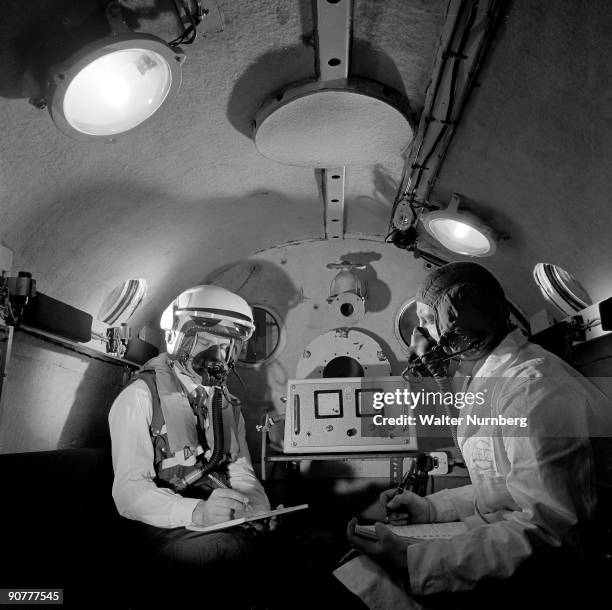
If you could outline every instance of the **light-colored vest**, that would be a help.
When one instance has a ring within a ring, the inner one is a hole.
[[[176,477],[182,478],[206,461],[212,453],[214,446],[212,426],[207,425],[203,433],[198,434],[197,417],[187,397],[183,387],[177,378],[168,360],[167,354],[161,354],[146,363],[134,378],[143,380],[149,389],[152,399],[152,419],[150,427],[150,433],[154,449],[154,465],[157,476],[155,482],[159,487],[170,487],[170,481]],[[240,416],[240,400],[225,392],[222,411],[223,419],[225,456],[215,470],[218,475],[226,478],[228,462],[236,460],[240,455],[240,446],[237,435],[237,427]],[[191,497],[210,493],[210,483],[206,480],[200,480],[184,490],[184,494]],[[209,411],[213,394],[212,388],[206,388],[208,395],[207,406]]]

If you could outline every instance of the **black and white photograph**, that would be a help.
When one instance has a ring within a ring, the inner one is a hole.
[[[604,0],[5,0],[0,5],[0,514],[0,605],[120,609],[178,608],[228,610],[554,610],[608,607],[612,595],[612,3]]]

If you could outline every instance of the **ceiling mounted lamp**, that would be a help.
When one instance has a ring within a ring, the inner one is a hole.
[[[111,35],[86,45],[62,64],[53,67],[50,76],[50,86],[46,96],[48,108],[53,121],[62,132],[77,139],[99,139],[112,140],[114,136],[126,133],[140,126],[148,120],[177,93],[181,82],[181,66],[186,56],[181,50],[152,35],[135,33],[126,25],[118,2],[111,2],[106,9],[106,16],[111,29]]]
[[[424,214],[421,219],[427,231],[447,249],[458,254],[475,257],[484,257],[493,255],[496,251],[497,241],[493,231],[488,227],[475,215],[464,210],[459,210],[460,199],[457,194],[453,194],[450,204],[446,209]]]

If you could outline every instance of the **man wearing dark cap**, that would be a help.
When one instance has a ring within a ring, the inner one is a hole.
[[[468,531],[452,538],[409,544],[381,524],[376,526],[377,542],[355,535],[354,520],[348,526],[349,541],[365,554],[353,568],[347,563],[336,575],[372,608],[419,608],[415,598],[428,607],[478,607],[479,602],[513,606],[520,600],[534,599],[524,587],[538,586],[545,600],[566,585],[569,568],[579,565],[593,528],[597,503],[610,488],[609,456],[598,452],[597,438],[612,435],[612,405],[596,387],[558,357],[531,343],[511,324],[506,298],[498,280],[482,266],[471,262],[450,263],[432,272],[416,293],[421,337],[419,354],[434,376],[440,376],[441,365],[422,353],[440,341],[447,354],[461,352],[453,371],[446,371],[454,391],[484,392],[486,401],[455,411],[462,418],[455,435],[473,484],[421,497],[407,490],[396,497],[394,489],[381,493],[381,507],[392,524],[464,521]]]

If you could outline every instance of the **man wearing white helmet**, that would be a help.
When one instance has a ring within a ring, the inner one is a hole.
[[[202,285],[184,291],[164,310],[160,326],[165,332],[167,351],[146,363],[131,384],[122,391],[113,404],[109,415],[114,473],[113,496],[117,509],[122,516],[139,523],[134,526],[154,555],[171,567],[200,570],[204,568],[215,577],[228,566],[247,567],[254,557],[253,534],[240,528],[205,534],[185,530],[186,525],[211,525],[239,517],[246,511],[269,510],[270,504],[262,486],[254,474],[245,438],[245,425],[238,400],[227,391],[225,378],[233,366],[244,344],[254,332],[252,311],[244,299],[221,287]]]

